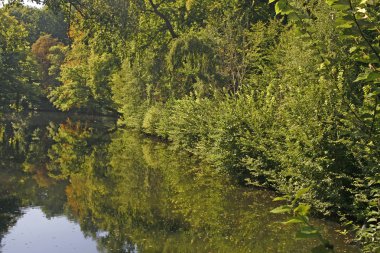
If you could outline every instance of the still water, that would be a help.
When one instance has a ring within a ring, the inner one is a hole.
[[[141,136],[129,131],[117,129],[113,120],[109,118],[42,113],[22,115],[4,115],[0,117],[0,253],[42,253],[185,252],[309,252],[318,243],[312,240],[299,241],[294,238],[296,227],[280,225],[287,217],[269,213],[275,206],[271,192],[240,187],[226,174],[201,163],[187,153],[175,151],[170,146]],[[312,221],[335,246],[337,252],[360,252],[347,242],[351,239],[338,233],[339,228],[336,224],[316,219]]]

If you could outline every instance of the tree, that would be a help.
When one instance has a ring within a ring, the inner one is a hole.
[[[60,67],[60,77],[58,78],[61,84],[53,88],[49,94],[49,98],[54,105],[61,110],[66,111],[74,109],[100,113],[110,112],[114,113],[115,111],[112,99],[111,88],[109,84],[112,75],[118,66],[118,62],[116,58],[113,54],[105,52],[104,47],[107,47],[104,42],[99,42],[96,38],[89,40],[87,34],[79,31],[80,23],[76,27],[72,26],[71,34],[73,39],[71,50],[67,53],[64,61]]]
[[[49,94],[50,90],[49,86],[51,86],[57,76],[50,76],[49,70],[52,65],[49,57],[51,48],[55,46],[63,47],[63,44],[58,42],[58,40],[50,35],[42,35],[32,46],[31,51],[37,62],[39,66],[39,76],[41,88],[45,95]]]
[[[14,107],[18,109],[23,101],[25,106],[36,93],[36,89],[31,82],[32,74],[30,70],[33,64],[28,55],[28,44],[26,39],[28,35],[25,27],[21,24],[13,17],[8,14],[4,9],[0,9],[0,91],[0,105],[5,108]]]
[[[57,12],[55,13],[50,9],[46,7],[40,8],[36,8],[30,7],[17,3],[13,4],[9,4],[5,6],[10,15],[15,17],[20,23],[22,23],[28,32],[27,40],[31,44],[35,43],[38,38],[46,34],[51,34],[55,38],[57,38],[60,42],[65,43],[70,43],[67,34],[68,28],[68,24],[65,19],[65,16],[63,12]]]

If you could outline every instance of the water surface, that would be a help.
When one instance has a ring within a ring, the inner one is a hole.
[[[116,130],[114,119],[108,118],[60,114],[30,114],[26,115],[5,115],[0,120],[0,253],[43,253],[78,252],[83,253],[114,252],[309,252],[318,243],[312,240],[299,241],[294,238],[296,227],[279,225],[286,217],[269,213],[277,204],[272,201],[273,196],[270,192],[239,187],[228,175],[201,163],[187,153],[172,150],[171,146],[145,138],[135,133],[124,130]],[[340,229],[336,224],[319,220],[312,221],[335,246],[337,252],[360,252],[348,243],[349,239],[336,231]]]
[[[76,252],[86,253],[97,252],[96,242],[93,238],[89,237],[86,238],[82,232],[78,223],[71,221],[65,216],[60,216],[48,218],[40,208],[34,207],[22,210],[23,215],[18,220],[15,225],[5,237],[2,242],[4,246],[3,245],[2,252],[17,253],[25,252],[32,253],[50,252],[59,253],[78,253]]]

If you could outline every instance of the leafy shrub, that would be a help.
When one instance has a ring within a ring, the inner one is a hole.
[[[151,107],[146,111],[142,124],[142,129],[145,133],[152,134],[156,134],[161,115],[161,107],[157,105]]]

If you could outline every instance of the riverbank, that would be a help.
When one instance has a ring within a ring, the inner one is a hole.
[[[361,145],[348,142],[346,138],[338,139],[330,134],[332,129],[328,122],[323,122],[311,115],[302,115],[301,121],[289,121],[289,115],[278,115],[282,110],[259,106],[254,97],[243,93],[239,95],[227,96],[222,100],[190,98],[176,101],[170,104],[158,105],[149,109],[133,122],[140,122],[140,130],[148,134],[169,140],[175,148],[188,151],[217,170],[227,171],[238,179],[240,183],[274,189],[282,194],[293,195],[298,189],[310,187],[310,192],[303,196],[303,200],[311,205],[313,210],[319,215],[335,220],[340,220],[348,231],[354,231],[364,244],[371,248],[368,252],[375,248],[379,239],[379,233],[376,227],[379,215],[377,202],[380,190],[380,182],[376,180],[376,170],[369,174],[368,169],[360,168],[358,163],[359,155],[352,152]]]
[[[279,224],[289,216],[269,213],[277,204],[272,201],[274,194],[269,191],[241,187],[223,170],[218,171],[186,152],[173,150],[171,145],[146,138],[134,131],[119,130],[110,134],[109,130],[114,128],[114,122],[104,118],[82,117],[67,117],[61,114],[51,115],[37,114],[28,118],[21,116],[10,121],[0,121],[0,128],[5,130],[0,143],[0,154],[3,159],[0,165],[0,202],[5,204],[0,211],[0,225],[5,224],[0,230],[1,250],[5,253],[21,252],[57,246],[66,253],[78,252],[71,246],[96,252],[131,249],[140,252],[236,252],[304,253],[309,251],[318,244],[315,240],[299,241],[294,238],[296,227]],[[312,218],[311,220],[336,247],[337,252],[358,253],[358,249],[346,243],[351,237],[336,232],[341,228],[338,224]],[[26,233],[31,227],[35,229],[34,233]],[[54,229],[59,221],[60,230]]]

